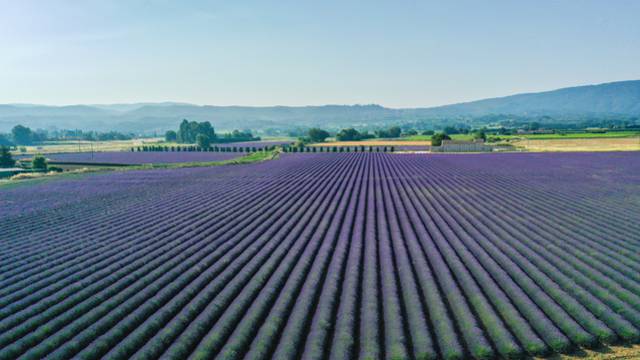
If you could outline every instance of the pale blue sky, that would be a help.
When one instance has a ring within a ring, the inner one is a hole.
[[[640,78],[640,0],[496,1],[188,1],[0,0],[0,103],[78,104],[153,101],[177,101],[218,105],[283,105],[376,103],[393,107],[431,106],[528,91],[539,91],[569,86]]]

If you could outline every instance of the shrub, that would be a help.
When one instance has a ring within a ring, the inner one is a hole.
[[[38,154],[33,158],[32,163],[32,168],[35,170],[47,170],[48,165],[47,162],[46,158],[40,154]]]
[[[177,133],[174,131],[170,130],[165,133],[165,141],[170,142],[175,142],[177,139]]]
[[[437,133],[431,137],[431,145],[434,146],[441,146],[442,144],[442,140],[450,140],[451,138],[445,133]]]

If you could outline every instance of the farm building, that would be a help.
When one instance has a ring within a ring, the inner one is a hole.
[[[492,146],[487,145],[481,140],[468,141],[456,140],[443,140],[441,146],[433,146],[431,149],[432,152],[492,152]]]

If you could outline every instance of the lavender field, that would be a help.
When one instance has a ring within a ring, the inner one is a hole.
[[[0,188],[0,359],[125,359],[269,359],[463,359],[520,358],[620,342],[640,342],[640,157],[636,152],[620,153],[414,154],[350,153],[281,154],[280,159],[247,165],[113,172]],[[171,153],[139,153],[143,155],[175,155]],[[227,153],[192,153],[219,156]]]
[[[253,148],[254,147],[261,149],[267,147],[272,148],[270,147],[289,145],[293,144],[296,141],[276,141],[267,140],[263,141],[258,141],[238,142],[226,143],[214,144],[211,146],[226,147],[242,147],[244,148],[249,147]]]
[[[69,153],[49,154],[45,155],[48,160],[55,162],[97,164],[117,164],[134,165],[154,163],[155,164],[193,162],[207,162],[229,160],[243,155],[236,153],[204,152],[130,152],[122,151],[120,152],[87,152]]]

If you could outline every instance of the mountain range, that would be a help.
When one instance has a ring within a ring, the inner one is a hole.
[[[149,134],[175,128],[183,118],[200,121],[210,121],[216,129],[224,130],[239,129],[249,129],[256,130],[319,126],[324,128],[361,127],[374,127],[421,122],[436,126],[452,122],[466,122],[475,123],[486,121],[485,117],[515,116],[523,118],[547,118],[556,121],[577,121],[583,118],[610,118],[621,117],[635,119],[640,115],[640,80],[632,80],[593,85],[572,87],[537,93],[527,93],[435,107],[394,109],[375,105],[335,105],[291,107],[286,106],[259,107],[197,105],[177,102],[89,105],[53,106],[30,104],[0,104],[0,132],[7,132],[18,123],[33,128],[83,129],[103,131],[114,130]]]

